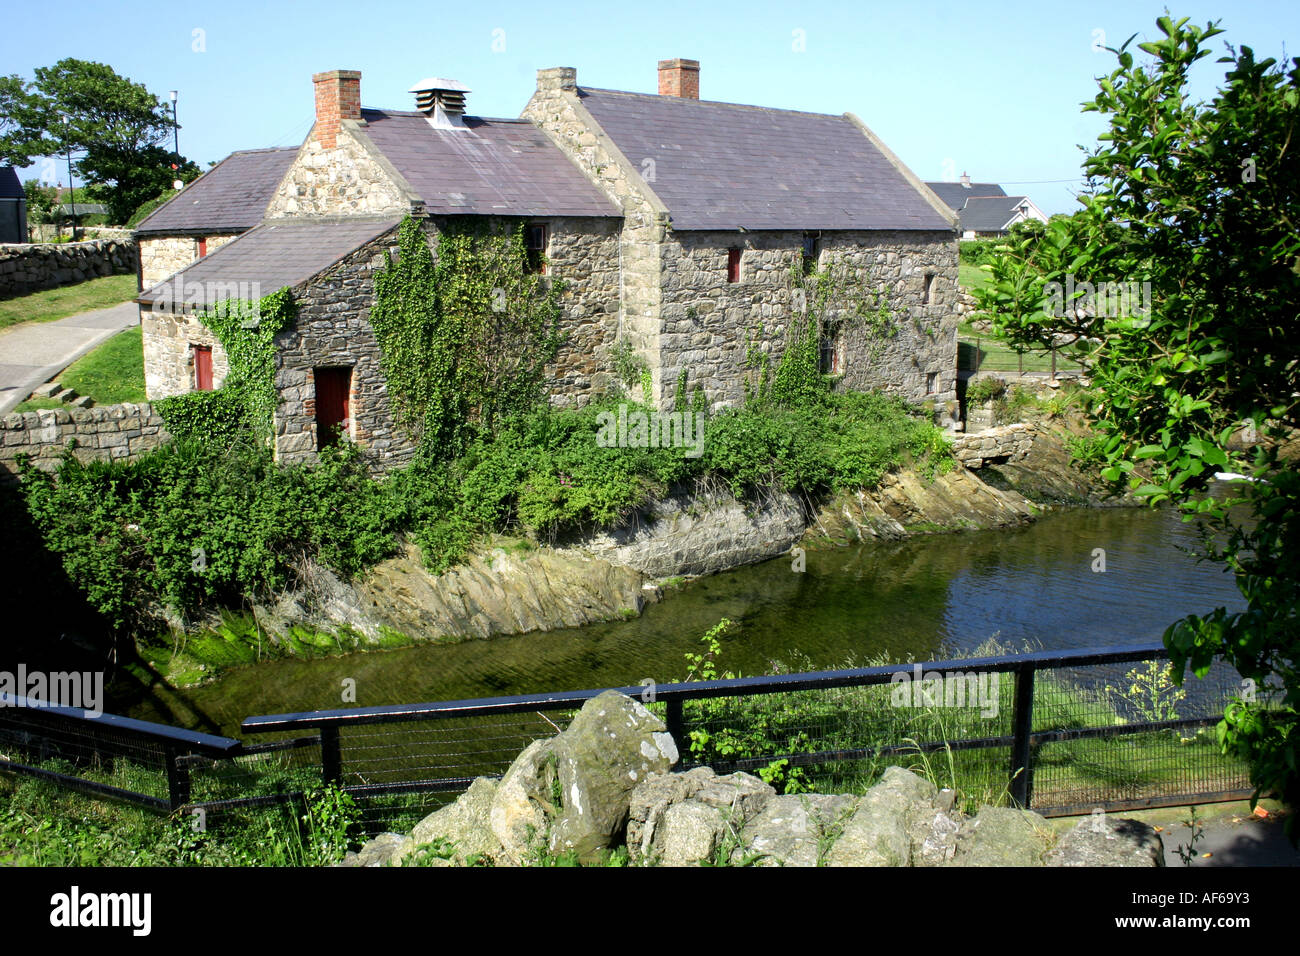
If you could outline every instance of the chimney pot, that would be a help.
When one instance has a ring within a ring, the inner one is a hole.
[[[675,96],[680,98],[699,99],[699,81],[700,63],[696,60],[676,58],[658,61],[658,93],[662,96]]]
[[[347,70],[332,70],[313,75],[316,119],[314,130],[315,137],[322,147],[330,149],[337,147],[337,134],[342,120],[357,120],[361,119],[360,96],[361,71]]]

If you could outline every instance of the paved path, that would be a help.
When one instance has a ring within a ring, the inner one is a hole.
[[[131,301],[105,309],[93,311],[50,322],[20,324],[0,332],[0,415],[5,414],[28,397],[33,389],[53,378],[78,359],[112,336],[139,323],[139,306]]]

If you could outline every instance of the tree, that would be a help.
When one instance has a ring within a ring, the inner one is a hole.
[[[992,268],[994,283],[979,296],[998,328],[1020,344],[1041,346],[1063,333],[1095,343],[1090,373],[1101,399],[1092,411],[1105,437],[1106,478],[1123,481],[1153,504],[1172,502],[1203,525],[1203,557],[1226,564],[1246,601],[1246,611],[1192,615],[1170,626],[1163,636],[1180,682],[1186,668],[1203,677],[1217,658],[1230,663],[1243,678],[1243,693],[1228,708],[1218,733],[1225,750],[1248,759],[1256,794],[1274,790],[1291,806],[1300,805],[1300,671],[1300,463],[1284,450],[1300,426],[1300,349],[1296,337],[1300,306],[1300,129],[1300,58],[1285,65],[1228,47],[1226,81],[1209,103],[1196,103],[1186,91],[1191,67],[1210,53],[1205,42],[1222,32],[1214,22],[1201,29],[1163,16],[1156,22],[1164,38],[1138,45],[1152,60],[1139,66],[1127,42],[1113,51],[1119,63],[1084,109],[1109,117],[1109,128],[1083,163],[1090,186],[1076,215],[1050,223],[1036,246],[1007,247]],[[1209,494],[1209,481],[1217,471],[1250,473],[1225,496]],[[1243,450],[1230,442],[1244,422],[1248,439]],[[1297,839],[1294,816],[1287,831]]]
[[[196,165],[164,147],[173,134],[173,119],[166,105],[141,85],[121,76],[105,64],[67,58],[50,67],[36,68],[34,85],[28,85],[16,76],[0,78],[0,157],[16,165],[28,165],[34,157],[60,155],[67,152],[80,155],[74,169],[107,205],[113,222],[125,222],[136,208],[168,187],[176,179],[198,174]]]

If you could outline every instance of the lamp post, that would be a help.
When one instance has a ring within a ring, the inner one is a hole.
[[[172,165],[173,170],[177,177],[173,183],[174,188],[180,189],[183,185],[179,177],[179,163],[178,128],[177,109],[178,91],[172,89],[169,94],[173,115],[174,149],[176,160]]]
[[[72,168],[71,155],[70,126],[70,117],[66,114],[59,114],[65,128],[66,155],[69,175],[69,196],[72,212],[72,242],[77,241],[77,215],[75,197],[75,191]]]

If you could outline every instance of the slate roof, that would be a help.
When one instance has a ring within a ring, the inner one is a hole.
[[[24,199],[25,195],[22,185],[15,170],[11,167],[5,166],[0,166],[0,199]]]
[[[434,128],[422,112],[362,109],[366,135],[420,195],[429,214],[490,214],[510,216],[575,216],[618,217],[622,213],[541,130],[528,121],[463,117],[465,129],[444,130]]]
[[[969,188],[965,187],[959,182],[926,182],[927,186],[954,211],[959,211],[970,197],[1006,196],[1005,192],[999,184],[993,183],[971,183]]]
[[[278,220],[255,227],[142,294],[137,301],[147,304],[183,301],[187,304],[202,305],[243,294],[231,285],[257,283],[253,296],[262,297],[287,286],[292,288],[313,277],[358,248],[395,227],[400,220],[390,218],[385,220],[355,219],[330,221]]]
[[[298,147],[237,151],[187,186],[172,199],[157,209],[138,224],[136,231],[142,234],[195,234],[244,231],[260,223],[276,188],[296,156]]]
[[[1002,196],[998,197],[970,197],[959,213],[962,229],[980,232],[999,231],[1015,216],[1020,205],[1028,200],[1026,196]]]
[[[852,121],[844,117],[664,96],[583,88],[578,91],[583,103],[636,170],[650,169],[645,160],[653,160],[654,181],[647,184],[668,208],[674,230],[771,229],[785,230],[856,229],[952,230],[951,225]]]

